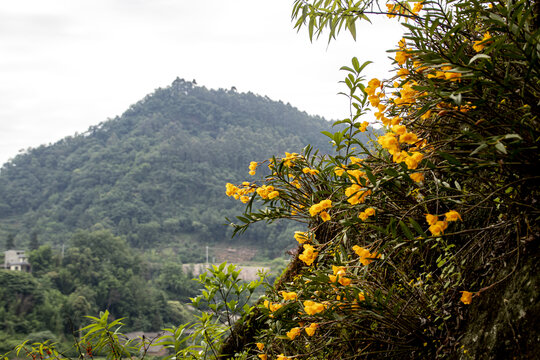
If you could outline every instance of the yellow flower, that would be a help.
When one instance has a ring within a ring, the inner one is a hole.
[[[409,156],[407,152],[405,151],[401,151],[399,152],[395,152],[393,155],[393,161],[396,163],[400,163],[402,162]]]
[[[249,202],[250,198],[251,197],[245,196],[241,196],[240,199],[242,203],[246,203]]]
[[[305,329],[306,333],[310,336],[313,336],[318,327],[318,324],[316,323],[311,323],[310,326],[306,327]]]
[[[371,208],[368,208],[366,209],[358,215],[359,219],[360,219],[363,221],[364,221],[370,216],[376,215],[375,214],[375,209]]]
[[[394,11],[394,4],[386,4],[388,14],[387,15],[388,18],[392,18],[396,16],[394,13],[393,15]]]
[[[308,167],[304,167],[302,170],[304,174],[308,174],[308,173],[312,175],[315,175],[319,173],[320,172],[316,169],[312,169]]]
[[[326,211],[322,211],[320,214],[321,218],[324,222],[328,221],[332,218],[331,217]]]
[[[238,190],[238,188],[234,185],[230,183],[227,183],[226,186],[226,195],[229,196],[229,197],[235,195]]]
[[[412,57],[412,55],[405,51],[397,51],[395,57],[396,62],[400,65],[403,65],[407,60],[408,59]]]
[[[472,300],[473,293],[471,292],[465,291],[461,291],[462,295],[460,299],[464,304],[471,304]]]
[[[322,209],[327,209],[332,207],[332,201],[328,199],[324,200],[323,199],[320,203],[322,207]]]
[[[360,261],[363,265],[367,265],[370,264],[373,260],[374,259],[379,258],[382,256],[379,254],[375,253],[371,253],[366,249],[357,245],[356,245],[351,249],[360,257]]]
[[[303,253],[299,255],[299,259],[303,261],[306,265],[310,266],[314,261],[316,258],[318,254],[318,252],[314,251],[314,247],[308,244],[303,244],[304,249]]]
[[[379,105],[380,101],[380,97],[376,95],[370,95],[368,98],[368,99],[373,107],[377,107]]]
[[[310,207],[309,212],[312,217],[316,215],[323,210],[321,205],[319,204],[315,204]]]
[[[359,129],[361,132],[365,132],[366,131],[369,124],[367,121],[363,121],[365,122],[362,122],[359,128]]]
[[[479,41],[475,41],[473,45],[473,49],[477,52],[479,52],[483,50],[487,44],[488,44],[492,41],[486,41],[492,38],[488,31],[484,35],[483,39]]]
[[[406,126],[402,125],[396,125],[392,126],[392,131],[398,135],[401,135],[406,133]]]
[[[435,236],[442,234],[446,229],[448,225],[449,224],[445,221],[437,221],[437,222],[429,227],[429,231]]]
[[[422,182],[424,179],[424,174],[422,173],[414,173],[409,175],[412,180],[416,182]]]
[[[310,300],[307,300],[303,302],[305,312],[309,315],[313,315],[320,312],[324,311],[325,307],[323,304],[315,302]]]
[[[416,16],[422,9],[423,7],[423,2],[417,2],[417,4],[416,2],[413,8],[412,11]]]
[[[342,176],[345,171],[343,168],[339,167],[335,167],[334,169],[334,173],[338,176]]]
[[[368,220],[366,219],[370,216],[368,215],[364,212],[361,212],[358,216],[359,219],[363,221]]]
[[[267,360],[267,355],[265,354],[258,354],[257,356],[262,360]]]
[[[268,194],[268,199],[272,199],[279,196],[279,192],[277,191],[273,191]]]
[[[297,327],[294,327],[288,332],[286,334],[289,339],[292,340],[301,333],[301,329]]]
[[[410,74],[409,70],[405,68],[400,68],[397,73],[397,75],[401,77],[402,79],[406,78],[407,75]]]
[[[280,354],[279,356],[278,354],[277,360],[289,360],[290,358],[282,354]]]
[[[453,221],[462,220],[461,216],[460,215],[457,211],[453,210],[451,210],[445,214],[446,220],[447,221]]]
[[[429,225],[434,225],[438,220],[438,216],[436,215],[426,214],[426,221],[428,224]]]
[[[461,81],[462,74],[458,72],[446,72],[445,71],[444,76],[446,80],[457,81]]]
[[[320,202],[311,206],[309,210],[310,214],[312,217],[318,214],[322,211],[326,209],[331,208],[332,204],[332,201],[328,199],[324,200],[323,200]]]
[[[381,83],[377,78],[373,78],[368,82],[368,86],[372,88],[376,88],[380,87]]]
[[[375,209],[373,208],[367,208],[367,209],[363,211],[369,216],[371,216],[375,215]]]
[[[267,308],[272,312],[274,312],[281,308],[283,305],[279,303],[274,303],[270,302],[267,300],[266,299],[263,303],[263,306]]]
[[[407,164],[408,169],[416,169],[423,158],[423,154],[422,154],[418,152],[413,152],[413,154],[405,159],[405,163]]]
[[[417,142],[418,140],[417,136],[413,133],[405,132],[407,133],[404,133],[400,136],[399,141],[402,143],[413,144]]]
[[[352,205],[356,205],[356,204],[365,202],[365,198],[371,194],[371,190],[363,188],[360,185],[354,184],[346,189],[345,190],[345,195],[346,195],[348,199],[346,200]]]
[[[343,277],[340,276],[338,280],[338,281],[341,285],[346,286],[351,285],[349,284],[353,281],[349,278]]]
[[[392,153],[395,152],[399,150],[398,142],[395,136],[395,134],[389,132],[384,135],[379,137],[378,138],[378,143],[385,149],[389,150],[391,154]]]
[[[264,349],[264,344],[262,343],[256,343],[257,348],[261,351]]]
[[[261,187],[257,188],[257,190],[256,191],[259,196],[264,199],[268,199],[269,198],[269,194],[273,192],[274,191],[274,187],[270,185],[271,186],[262,185]],[[279,196],[279,193],[278,194]]]
[[[309,242],[308,233],[299,231],[295,231],[294,238],[301,244],[306,243],[304,242]]]
[[[360,301],[365,301],[365,296],[363,292],[361,292],[358,294],[359,300]]]
[[[295,292],[291,292],[281,291],[281,294],[285,301],[286,300],[295,300],[297,298],[297,294]]]

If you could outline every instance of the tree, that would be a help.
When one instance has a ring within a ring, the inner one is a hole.
[[[29,249],[32,250],[36,250],[39,248],[39,244],[37,232],[32,232],[31,237],[30,235]]]
[[[11,250],[15,249],[15,244],[14,242],[15,236],[13,233],[9,233],[6,238],[6,242],[5,244],[6,250]]]

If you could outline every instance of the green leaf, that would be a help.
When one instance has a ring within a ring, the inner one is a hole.
[[[505,146],[502,142],[498,141],[497,141],[495,145],[496,150],[503,154],[507,154],[507,151]]]
[[[453,156],[445,152],[439,151],[438,150],[438,154],[450,163],[450,164],[460,166],[461,164],[462,163]]]
[[[360,72],[360,65],[358,59],[355,57],[352,58],[352,63],[354,68],[357,73]]]
[[[477,54],[473,57],[470,59],[469,64],[470,65],[477,60],[482,59],[491,59],[491,57],[485,54],[480,53],[478,54]]]
[[[403,221],[399,221],[399,226],[400,224],[401,229],[405,235],[409,240],[414,241],[414,238],[410,230],[407,226]]]
[[[419,223],[412,218],[409,218],[409,221],[410,223],[420,236],[427,238],[427,234],[423,231],[422,227],[418,224]]]

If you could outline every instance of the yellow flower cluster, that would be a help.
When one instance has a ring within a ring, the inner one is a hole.
[[[364,221],[368,219],[368,217],[375,215],[375,209],[370,207],[366,209],[358,215],[358,218]]]
[[[250,194],[255,192],[255,185],[248,182],[242,182],[242,189],[230,183],[226,183],[226,195],[230,197],[234,197],[236,200],[240,200],[244,203],[249,202],[250,198]]]
[[[331,219],[330,215],[324,210],[328,209],[332,207],[332,201],[328,199],[327,199],[311,206],[309,210],[310,216],[315,216],[318,214],[321,216],[322,220],[326,222],[327,221]]]
[[[249,175],[253,175],[252,176],[256,174],[256,169],[258,165],[258,163],[253,161],[251,162],[250,163],[249,168],[250,172],[249,170]]]
[[[306,265],[310,266],[314,261],[317,257],[318,253],[319,252],[315,251],[314,247],[308,244],[304,244],[303,246],[304,250],[302,254],[299,255],[299,259],[303,261]]]
[[[299,157],[299,154],[295,153],[291,153],[285,152],[285,156],[286,155],[282,160],[284,162],[284,166],[289,167],[291,167],[296,159]]]
[[[428,230],[432,233],[433,236],[437,236],[442,234],[446,230],[448,226],[448,222],[462,220],[460,214],[454,210],[445,213],[445,220],[439,220],[437,215],[426,214],[426,221],[430,226]]]
[[[407,3],[403,3],[399,2],[400,3],[390,3],[386,4],[387,10],[387,18],[393,18],[400,15],[418,15],[421,10],[422,10],[423,6],[423,2],[418,2],[414,3],[412,10]]]
[[[352,249],[360,258],[360,263],[364,265],[369,265],[373,260],[374,259],[381,258],[381,254],[373,253],[370,252],[366,249],[357,245],[354,245]]]
[[[278,196],[279,196],[279,192],[271,185],[269,186],[265,185],[262,185],[262,186],[256,189],[257,194],[262,198],[265,199],[272,199]]]
[[[419,95],[420,95],[418,91],[414,90],[413,86],[419,85],[415,82],[406,82],[396,94],[399,94],[399,97],[393,98],[393,102],[399,107],[409,106],[415,103]]]
[[[342,285],[345,286],[351,285],[350,284],[352,280],[346,277],[345,278],[346,272],[346,267],[342,266],[338,266],[332,265],[333,273],[333,275],[329,275],[330,282],[335,283],[336,281]]]
[[[325,305],[321,303],[316,302],[309,300],[307,300],[303,302],[304,307],[304,311],[309,315],[313,315],[321,312],[325,310]]]

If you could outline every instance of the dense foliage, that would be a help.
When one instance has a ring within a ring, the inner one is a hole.
[[[114,236],[107,230],[93,232],[81,231],[75,234],[64,254],[53,250],[49,245],[42,246],[30,253],[30,260],[33,265],[33,273],[0,270],[0,351],[10,351],[20,339],[29,338],[35,340],[71,338],[86,322],[83,316],[107,310],[113,318],[127,317],[122,331],[157,331],[162,328],[187,322],[193,317],[182,304],[197,292],[196,284],[190,281],[192,275],[183,273],[181,265],[171,262],[166,262],[152,268],[135,253],[122,238]]]
[[[65,244],[76,229],[107,228],[117,235],[125,235],[130,245],[142,248],[155,248],[159,246],[176,246],[186,252],[183,262],[200,261],[204,252],[197,248],[201,243],[223,242],[230,238],[230,232],[224,224],[224,219],[240,211],[240,205],[223,197],[222,184],[227,181],[239,181],[245,173],[250,159],[268,157],[272,154],[287,151],[299,151],[310,142],[330,151],[329,143],[320,132],[329,128],[329,123],[321,118],[308,116],[289,105],[249,93],[238,93],[234,90],[210,90],[177,78],[170,86],[156,91],[131,107],[121,116],[92,127],[85,133],[66,138],[52,145],[39,147],[17,156],[3,166],[0,172],[0,227],[2,238],[16,233],[15,244],[21,247],[27,246],[33,234],[37,234],[41,243]],[[245,235],[245,242],[255,242],[262,251],[269,249],[269,256],[281,255],[291,241],[284,234],[285,224],[268,228],[262,226]]]
[[[242,339],[239,346],[225,343],[220,356],[268,359],[419,358],[535,358],[538,353],[538,280],[537,272],[538,246],[538,161],[540,77],[540,39],[538,3],[529,1],[457,1],[389,2],[385,5],[372,1],[296,1],[293,12],[297,27],[307,26],[310,36],[318,36],[328,29],[331,39],[345,28],[356,37],[355,22],[366,18],[366,14],[378,14],[402,20],[407,33],[392,51],[396,72],[389,79],[370,79],[366,84],[362,72],[366,65],[354,58],[351,65],[342,67],[353,116],[342,121],[350,128],[330,134],[336,150],[332,156],[316,156],[311,151],[263,161],[274,172],[260,181],[227,186],[229,195],[247,196],[250,202],[261,202],[267,207],[256,212],[248,205],[235,230],[240,233],[256,221],[288,218],[309,223],[309,231],[294,234],[301,246],[288,271],[247,323],[238,324],[230,338]],[[367,127],[360,116],[371,110],[384,130],[370,149],[358,137]],[[251,350],[243,348],[250,342]]]

